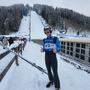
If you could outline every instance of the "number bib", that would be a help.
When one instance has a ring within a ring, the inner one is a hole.
[[[49,43],[45,43],[44,48],[47,49],[51,49],[56,48],[55,44]]]

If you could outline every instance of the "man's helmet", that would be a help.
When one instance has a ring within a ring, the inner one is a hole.
[[[50,26],[45,26],[44,29],[44,31],[50,31],[51,34],[52,32],[52,30]]]

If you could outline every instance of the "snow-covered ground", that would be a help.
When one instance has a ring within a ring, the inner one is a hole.
[[[35,4],[44,4],[49,5],[55,7],[59,7],[66,8],[76,11],[85,15],[90,16],[90,9],[89,11],[90,5],[90,0],[0,0],[0,6],[6,6],[16,4],[21,4],[21,3],[26,5],[27,4],[31,5],[32,7],[34,3]]]
[[[0,90],[43,90],[41,89],[46,90],[54,90],[54,87],[52,87],[48,89],[45,86],[48,81],[48,79],[47,75],[43,74],[35,68],[30,65],[26,62],[21,59],[19,59],[19,65],[18,67],[14,65],[12,67],[13,71],[11,71],[11,68],[5,77],[4,76],[4,80],[0,83]],[[67,63],[62,59],[61,59],[59,55],[57,55],[58,61],[58,69],[59,67],[58,71],[61,83],[61,90],[90,90],[90,82],[89,84],[90,79],[90,75],[83,71],[77,69],[71,65]],[[41,46],[36,44],[32,42],[27,42],[27,44],[23,53],[23,57],[26,58],[29,62],[29,60],[36,63],[38,65],[39,65],[45,69],[47,68],[45,68],[44,59],[44,53],[42,53],[40,52],[40,48]],[[3,84],[6,83],[5,81],[4,81],[6,77],[8,78],[7,83],[8,84]],[[2,86],[4,85],[4,87]]]
[[[2,72],[9,63],[13,58],[15,55],[12,53],[11,53],[6,56],[1,60],[0,61],[0,74]]]

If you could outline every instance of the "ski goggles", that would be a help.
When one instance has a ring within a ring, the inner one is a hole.
[[[44,31],[45,34],[52,33],[49,31]]]

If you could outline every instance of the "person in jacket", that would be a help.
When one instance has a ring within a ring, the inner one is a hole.
[[[6,37],[4,37],[2,42],[4,46],[3,45],[3,49],[6,49],[4,48],[8,46],[8,41]]]
[[[60,82],[58,74],[58,67],[57,62],[56,53],[60,52],[60,42],[58,38],[54,36],[52,36],[52,31],[50,27],[46,27],[48,28],[44,28],[44,33],[46,34],[47,38],[44,38],[43,41],[43,48],[41,48],[41,52],[45,52],[45,62],[48,73],[49,82],[48,82],[46,86],[47,88],[54,84],[55,85],[55,89],[58,90],[60,89]]]
[[[8,41],[9,43],[9,47],[13,42],[14,44],[14,41],[12,37],[10,37]]]

